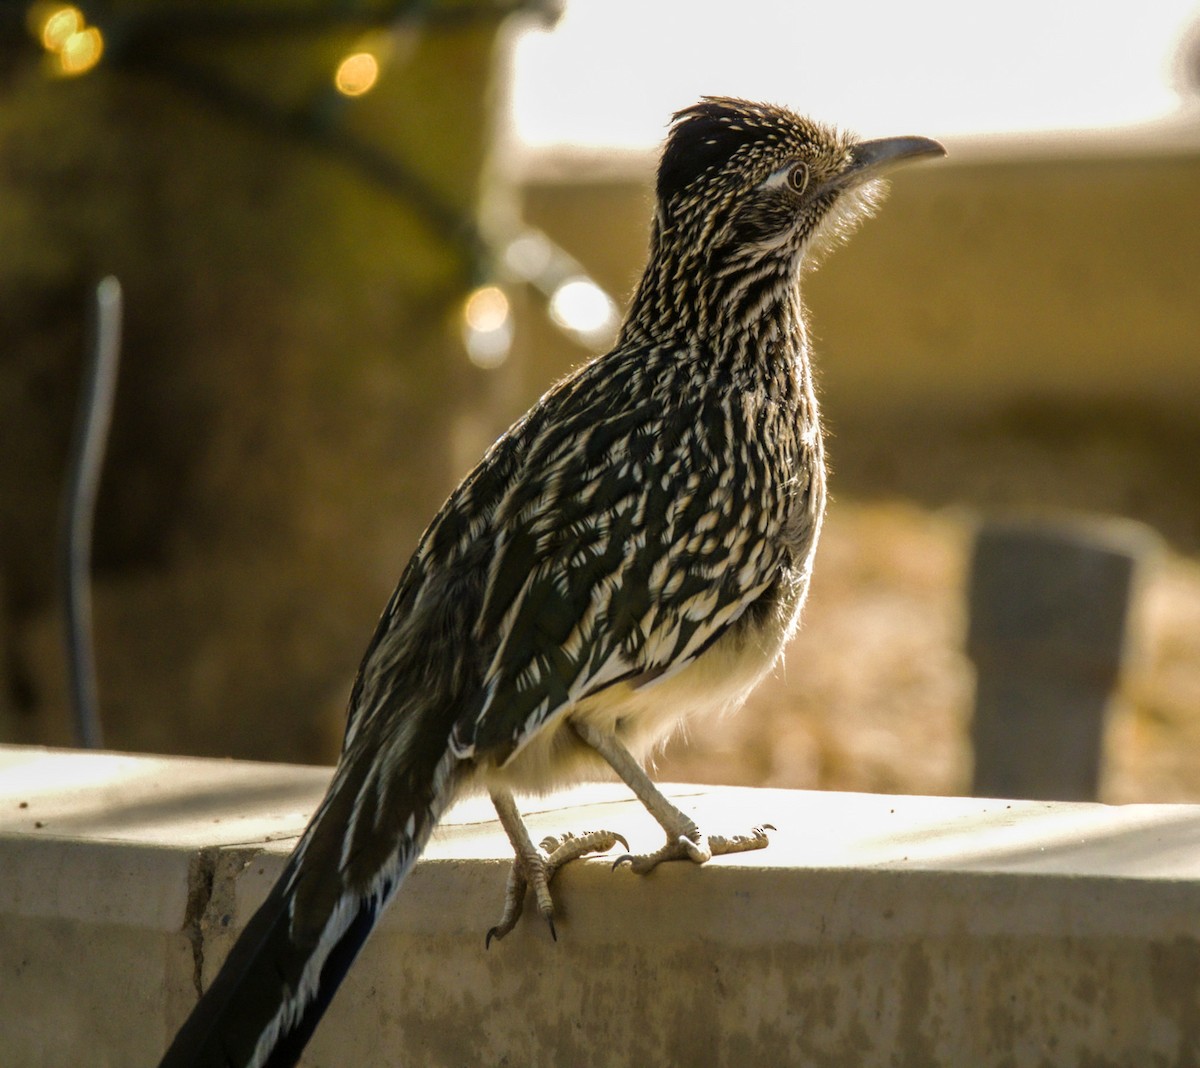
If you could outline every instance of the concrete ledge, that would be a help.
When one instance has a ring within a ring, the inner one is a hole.
[[[1200,1059],[1200,807],[1104,806],[678,786],[669,793],[713,830],[737,830],[766,819],[780,828],[769,850],[695,868],[675,863],[642,880],[601,860],[572,865],[555,883],[561,920],[557,945],[533,918],[486,953],[482,935],[497,917],[509,849],[485,802],[457,806],[355,968],[312,1044],[306,1065],[644,1064],[889,1065],[1184,1064]],[[327,782],[326,769],[0,747],[0,1065],[151,1065],[274,877]],[[639,849],[657,846],[660,832],[622,789],[601,784],[529,805],[533,834],[610,825]]]

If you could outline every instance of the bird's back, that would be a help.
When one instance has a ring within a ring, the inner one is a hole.
[[[544,789],[585,770],[562,760],[569,742],[555,736],[554,721],[565,712],[628,720],[633,750],[643,752],[688,712],[737,704],[778,655],[800,609],[824,503],[824,472],[817,412],[800,349],[775,353],[775,359],[739,368],[704,346],[636,339],[593,362],[557,386],[499,444],[469,481],[505,478],[490,515],[476,519],[479,559],[488,556],[481,612],[474,631],[478,647],[491,653],[476,707],[467,709],[456,725],[456,744],[491,776],[522,789]],[[673,679],[699,660],[707,661],[720,685]]]

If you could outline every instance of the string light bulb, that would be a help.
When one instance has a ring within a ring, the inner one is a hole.
[[[84,28],[84,19],[81,11],[74,6],[40,5],[35,17],[40,24],[37,28],[37,34],[43,46],[48,52],[59,53],[68,39],[74,34]]]
[[[565,330],[576,335],[593,346],[605,344],[611,340],[617,321],[617,310],[612,300],[598,284],[590,278],[582,275],[577,275],[566,279],[555,288],[549,298],[549,313],[554,322]]]
[[[103,53],[104,44],[102,35],[98,28],[91,26],[82,29],[72,34],[66,39],[58,53],[59,66],[63,74],[73,76],[85,73],[97,65]]]
[[[104,51],[104,40],[101,31],[96,26],[88,26],[81,10],[73,5],[48,3],[40,3],[32,6],[29,12],[29,27],[50,57],[55,72],[61,75],[76,76],[87,72],[97,65]]]
[[[363,95],[371,90],[378,80],[380,70],[378,58],[370,51],[359,51],[346,56],[341,61],[335,73],[334,81],[336,89],[342,94],[349,97],[355,97]]]
[[[513,339],[513,319],[508,297],[500,287],[495,285],[483,285],[471,292],[463,304],[463,341],[470,361],[483,369],[493,369],[504,363],[510,353]]]
[[[612,345],[619,323],[619,310],[612,298],[573,258],[544,234],[534,228],[525,228],[503,244],[501,261],[510,276],[533,285],[546,299],[549,316],[556,326],[575,340],[596,351],[601,351]]]

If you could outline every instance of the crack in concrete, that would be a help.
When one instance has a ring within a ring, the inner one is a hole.
[[[216,846],[199,850],[193,857],[189,866],[188,891],[183,930],[191,945],[193,958],[193,983],[198,997],[203,994],[203,969],[205,948],[204,941],[205,916],[213,893],[214,880],[219,851]]]

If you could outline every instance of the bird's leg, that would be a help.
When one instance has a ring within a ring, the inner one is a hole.
[[[612,735],[598,730],[586,724],[572,721],[573,728],[584,742],[597,751],[630,788],[666,833],[667,841],[658,851],[648,854],[622,856],[616,863],[628,862],[635,873],[646,874],[664,860],[689,859],[698,864],[707,862],[712,856],[766,848],[769,843],[766,826],[753,828],[750,834],[728,837],[702,834],[696,823],[666,798],[624,746]]]
[[[554,921],[554,908],[548,885],[559,868],[570,861],[591,853],[605,853],[619,842],[628,850],[628,844],[621,835],[602,830],[547,837],[535,848],[512,796],[508,791],[496,789],[489,794],[515,853],[506,887],[504,909],[500,922],[488,931],[486,944],[490,945],[491,940],[502,938],[514,928],[522,912],[527,888],[532,886],[539,911],[548,924],[552,938],[557,939]]]

